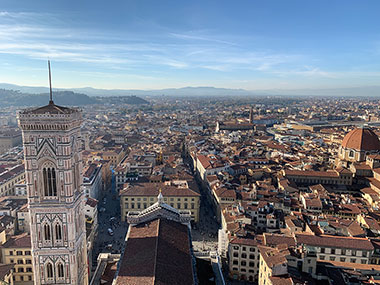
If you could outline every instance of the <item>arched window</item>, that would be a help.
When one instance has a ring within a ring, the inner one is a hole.
[[[46,268],[46,272],[47,278],[53,278],[53,267],[51,263],[47,263]]]
[[[60,278],[64,278],[64,267],[62,263],[58,263],[57,270],[58,268],[57,272],[58,270],[58,277]]]
[[[56,176],[56,172],[54,167],[49,167],[47,168],[43,168],[43,175],[44,191],[44,195],[47,196],[57,196]]]
[[[354,152],[351,150],[350,149],[349,156],[350,157],[354,157]]]
[[[45,241],[50,241],[51,239],[51,235],[50,226],[47,224],[45,224],[44,227],[44,237]]]
[[[61,240],[62,238],[62,229],[60,224],[56,224],[55,226],[56,240]]]

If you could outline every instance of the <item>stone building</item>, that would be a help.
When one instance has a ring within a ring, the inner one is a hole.
[[[31,245],[31,236],[25,233],[20,235],[10,237],[0,248],[1,252],[1,261],[3,264],[14,265],[14,270],[12,278],[15,284],[21,284],[30,285],[34,284],[33,281],[33,270],[32,266]]]
[[[20,145],[22,141],[21,134],[22,133],[18,130],[5,130],[1,132],[0,133],[0,154],[5,152],[9,150],[11,148]]]
[[[15,194],[15,188],[18,183],[22,182],[25,178],[25,172],[24,165],[18,165],[13,167],[6,170],[0,174],[0,196],[10,196]]]
[[[157,202],[157,195],[162,191],[166,203],[178,210],[190,210],[191,218],[196,224],[199,220],[200,194],[188,187],[187,181],[177,180],[175,181],[167,181],[164,183],[136,183],[126,184],[124,189],[120,193],[121,219],[122,221],[126,221],[127,216],[129,212],[138,211],[143,211]]]
[[[337,162],[338,166],[349,167],[350,164],[358,162],[362,162],[366,161],[366,156],[370,154],[374,154],[379,153],[380,149],[380,142],[377,135],[370,129],[362,127],[364,128],[357,128],[348,133],[344,138],[338,152],[338,158]]]
[[[229,273],[231,278],[235,279],[246,280],[252,282],[258,279],[260,254],[258,247],[259,242],[255,239],[245,238],[236,237],[230,241],[228,249],[229,267]]]
[[[84,207],[84,198],[82,190],[82,166],[79,137],[82,119],[81,113],[78,109],[62,107],[55,105],[51,98],[49,104],[40,108],[23,110],[18,113],[18,122],[23,134],[23,139],[27,188],[28,192],[32,256],[34,276],[34,284],[88,284],[88,272]]]

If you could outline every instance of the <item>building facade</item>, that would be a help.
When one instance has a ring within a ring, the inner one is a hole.
[[[374,247],[369,239],[365,238],[347,237],[323,235],[317,236],[306,234],[296,234],[297,243],[300,245],[304,245],[307,247],[313,247],[316,251],[317,256],[318,260],[334,261],[354,263],[361,264],[369,264],[372,256],[374,252]]]
[[[139,211],[143,211],[157,202],[157,196],[161,190],[164,197],[165,203],[178,210],[189,210],[193,221],[197,223],[199,220],[200,194],[195,191],[190,189],[186,181],[168,181],[164,183],[142,183],[126,184],[126,186],[120,193],[121,219],[122,221],[126,221],[127,216],[129,212]]]
[[[259,279],[258,278],[260,263],[260,253],[258,247],[258,243],[256,239],[234,238],[229,244],[228,250],[229,270],[230,277],[234,279],[245,280],[252,282]]]
[[[31,254],[31,241],[30,236],[24,233],[20,235],[10,237],[1,247],[2,264],[14,264],[14,270],[12,278],[15,284],[19,284],[30,285],[34,284],[33,279],[32,257]]]
[[[18,131],[12,130],[8,130],[0,133],[0,154],[6,152],[11,148],[21,144],[21,133]]]
[[[99,200],[103,187],[102,174],[102,165],[100,164],[91,164],[85,169],[83,177],[83,187],[84,193],[86,197],[90,197],[94,199]]]
[[[82,119],[80,110],[56,106],[51,99],[48,105],[35,109],[27,109],[18,113],[19,125],[23,133],[23,139],[27,188],[28,192],[29,204],[31,241],[34,273],[34,284],[88,284],[88,273],[84,205],[84,197],[81,189],[83,180],[81,170],[82,166],[79,137]]]
[[[10,196],[15,194],[15,186],[19,183],[23,181],[25,177],[25,172],[24,165],[18,165],[7,170],[0,174],[0,196]]]

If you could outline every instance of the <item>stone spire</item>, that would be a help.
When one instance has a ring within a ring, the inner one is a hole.
[[[163,204],[164,202],[164,198],[162,194],[162,190],[160,188],[159,190],[159,195],[157,196],[158,204]]]

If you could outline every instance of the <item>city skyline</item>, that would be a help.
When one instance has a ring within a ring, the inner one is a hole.
[[[16,5],[11,1],[4,1],[0,13],[0,34],[1,82],[29,86],[46,86],[46,60],[51,59],[54,65],[53,88],[70,88],[89,87],[109,89],[145,89],[178,88],[188,86],[210,86],[228,88],[241,88],[249,90],[265,89],[332,88],[369,86],[376,85],[380,76],[380,69],[377,63],[380,52],[380,36],[377,30],[380,21],[376,14],[380,4],[369,0],[366,5],[352,1],[306,3],[302,1],[264,3],[244,1],[238,4],[222,1],[180,3],[169,1],[151,2],[118,1],[111,5],[98,1],[93,1],[89,4],[67,1],[63,3],[52,3],[20,1]]]

